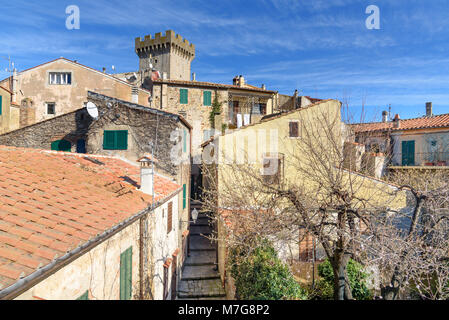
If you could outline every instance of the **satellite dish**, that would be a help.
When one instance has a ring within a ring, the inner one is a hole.
[[[92,118],[97,119],[99,114],[97,106],[93,103],[92,102],[88,102],[86,108],[88,113]]]

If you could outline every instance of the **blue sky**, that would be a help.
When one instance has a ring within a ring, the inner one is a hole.
[[[118,72],[138,70],[138,59],[134,52],[134,38],[172,29],[196,45],[196,56],[191,69],[197,74],[197,80],[230,83],[235,75],[244,75],[249,83],[256,85],[266,84],[268,89],[277,90],[281,93],[292,94],[296,88],[301,94],[321,98],[336,98],[348,104],[353,120],[379,121],[381,113],[391,103],[392,113],[400,113],[401,118],[419,117],[425,113],[425,102],[432,100],[435,114],[449,113],[449,18],[449,0],[418,1],[414,0],[295,0],[249,0],[203,1],[195,0],[173,1],[130,0],[124,1],[77,0],[65,1],[29,1],[17,0],[3,3],[1,15],[2,34],[0,42],[0,77],[6,77],[7,55],[11,55],[19,71],[62,56],[98,69],[105,67],[110,71],[113,64]],[[66,30],[66,6],[75,4],[81,9],[81,26],[80,30]],[[365,26],[366,15],[365,10],[368,5],[376,5],[380,8],[381,30],[368,30]]]

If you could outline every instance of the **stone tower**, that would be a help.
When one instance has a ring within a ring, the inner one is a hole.
[[[139,37],[135,39],[135,49],[136,53],[139,57],[139,71],[145,73],[150,72],[150,63],[152,64],[153,68],[161,73],[161,77],[165,72],[168,79],[190,81],[191,63],[195,56],[195,46],[171,30],[167,30],[164,36],[160,33],[156,33],[154,38],[150,35],[145,36],[143,40]]]

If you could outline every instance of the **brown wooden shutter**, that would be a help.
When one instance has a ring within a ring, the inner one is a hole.
[[[172,202],[169,202],[168,205],[167,222],[167,235],[172,229]]]
[[[299,135],[299,129],[298,122],[294,121],[290,122],[289,123],[289,136],[292,137],[298,137]]]

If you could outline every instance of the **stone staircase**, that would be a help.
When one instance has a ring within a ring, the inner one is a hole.
[[[226,295],[221,283],[220,277],[216,267],[216,248],[207,237],[211,235],[210,219],[205,213],[200,213],[196,223],[190,223],[190,254],[185,261],[181,279],[178,290],[177,297],[180,300],[221,300],[226,299]]]

